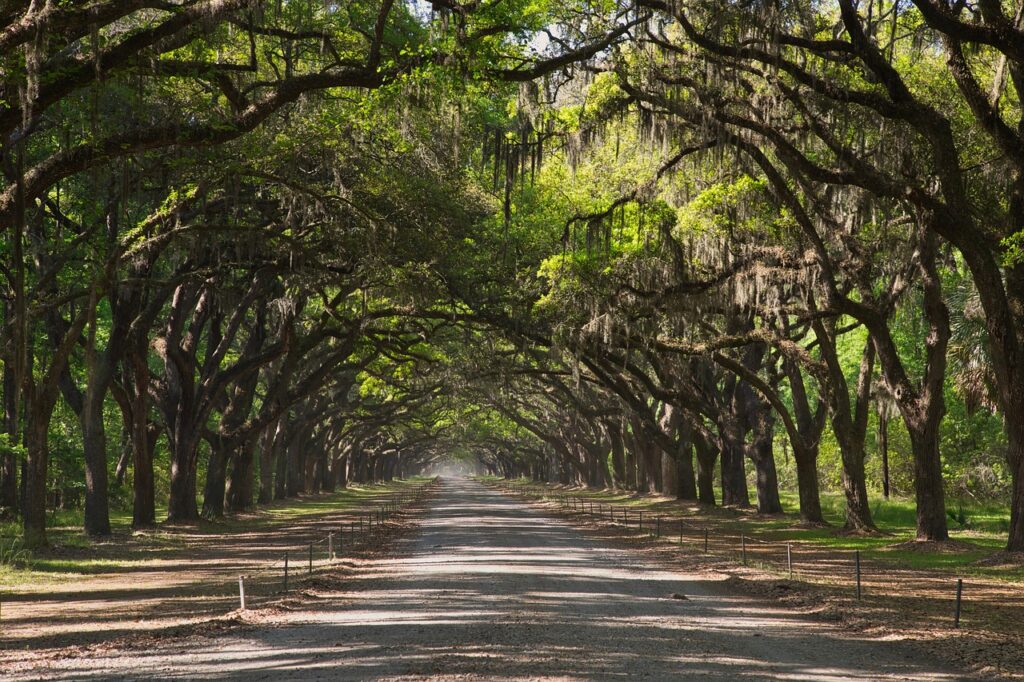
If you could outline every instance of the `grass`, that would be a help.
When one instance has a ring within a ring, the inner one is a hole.
[[[875,500],[872,505],[873,518],[882,533],[877,535],[848,535],[837,532],[844,524],[845,497],[838,493],[823,493],[821,499],[824,515],[831,528],[807,528],[799,525],[797,493],[788,491],[781,493],[784,514],[780,515],[762,516],[747,510],[704,507],[693,503],[669,501],[662,497],[635,494],[629,491],[578,489],[566,492],[584,499],[625,506],[638,510],[666,513],[672,510],[690,520],[712,524],[721,532],[747,535],[770,541],[808,543],[820,548],[849,551],[859,550],[863,558],[889,564],[895,567],[938,571],[964,577],[972,576],[1015,582],[1024,582],[1024,566],[985,566],[976,562],[1004,550],[1009,521],[1009,511],[1006,506],[969,500],[947,500],[947,506],[955,518],[948,519],[952,539],[973,545],[978,549],[961,549],[954,552],[899,548],[900,544],[915,539],[916,511],[914,501],[909,499]],[[516,484],[525,484],[539,492],[547,486],[520,479]],[[965,522],[961,525],[958,520],[961,516]]]
[[[19,521],[0,522],[0,589],[7,591],[38,588],[71,580],[83,576],[124,571],[145,562],[175,555],[186,547],[187,539],[173,528],[160,525],[137,531],[131,529],[131,510],[111,510],[111,536],[103,538],[88,537],[82,530],[82,510],[55,510],[48,517],[49,548],[34,552],[21,547],[21,526]],[[327,494],[280,500],[254,510],[230,515],[214,521],[203,520],[188,528],[189,532],[215,535],[262,529],[331,512],[364,508],[375,509],[374,499],[416,487],[430,479],[413,478],[382,484],[355,485]],[[158,509],[158,518],[166,518],[166,509]]]

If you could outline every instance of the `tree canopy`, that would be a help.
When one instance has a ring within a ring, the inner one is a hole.
[[[1007,549],[1024,552],[1024,34],[1016,2],[931,0],[551,2],[547,0],[397,2],[277,0],[32,0],[3,4],[0,43],[0,298],[2,306],[3,433],[0,442],[0,508],[22,518],[26,543],[46,545],[47,508],[83,505],[86,532],[108,534],[111,505],[131,505],[135,525],[172,521],[212,518],[285,496],[409,474],[450,456],[475,460],[495,474],[652,491],[703,501],[781,512],[780,487],[797,490],[802,519],[823,525],[821,491],[842,490],[849,530],[874,532],[870,497],[913,494],[920,539],[948,539],[947,496],[996,498],[1010,504]]]

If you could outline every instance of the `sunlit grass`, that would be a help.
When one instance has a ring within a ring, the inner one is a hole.
[[[5,561],[4,552],[0,550],[0,589],[11,590],[39,588],[85,576],[126,571],[157,559],[174,556],[187,547],[187,539],[173,527],[158,526],[137,531],[131,529],[131,510],[111,510],[112,536],[95,539],[82,532],[82,510],[58,510],[48,515],[50,548],[32,552],[21,547],[21,521],[0,522],[0,548],[10,548]],[[259,509],[230,515],[214,521],[201,521],[189,527],[187,532],[213,535],[264,530],[298,520],[340,511],[359,510],[376,511],[379,502],[393,495],[413,490],[430,479],[420,477],[377,484],[355,484],[331,493],[279,500]],[[160,509],[157,518],[166,518],[166,509]]]
[[[824,516],[831,526],[826,528],[808,528],[799,526],[799,501],[796,491],[782,491],[780,495],[784,511],[782,515],[762,516],[752,511],[705,506],[622,490],[596,489],[569,489],[560,492],[595,503],[612,504],[656,515],[662,514],[685,518],[691,523],[703,523],[726,533],[744,533],[763,540],[808,543],[820,548],[841,551],[859,550],[863,558],[891,564],[895,567],[934,570],[966,577],[973,576],[1024,582],[1024,566],[987,566],[976,563],[1004,549],[1009,521],[1009,508],[997,503],[947,499],[947,509],[953,513],[948,520],[951,538],[978,547],[950,552],[900,549],[897,545],[916,539],[916,513],[914,500],[905,498],[875,499],[871,505],[873,518],[881,534],[851,535],[838,532],[844,524],[845,498],[841,493],[822,493],[821,500]],[[548,486],[521,479],[512,482],[517,485],[525,485],[537,493],[551,492]],[[721,490],[715,490],[719,500]]]

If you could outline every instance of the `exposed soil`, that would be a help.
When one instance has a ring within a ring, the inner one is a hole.
[[[1024,552],[1007,552],[1003,551],[976,561],[975,564],[982,566],[1003,567],[1010,568],[1024,565]]]
[[[945,573],[868,560],[861,561],[862,598],[856,597],[855,564],[853,553],[807,543],[792,543],[794,581],[787,578],[786,543],[762,542],[748,535],[744,550],[739,536],[718,526],[714,517],[702,519],[704,527],[694,526],[692,517],[681,525],[666,514],[661,523],[662,538],[651,537],[652,513],[645,514],[645,533],[638,532],[638,515],[632,511],[626,525],[619,514],[595,513],[563,508],[557,502],[532,500],[536,506],[561,516],[604,542],[629,547],[651,560],[694,571],[728,576],[728,584],[744,593],[769,597],[808,616],[862,636],[912,641],[930,656],[955,668],[998,679],[1024,679],[1024,593],[1018,584],[975,578],[965,579],[961,627],[953,627],[956,579]],[[952,541],[942,549],[951,554],[977,550],[970,542]],[[932,543],[911,542],[902,550],[923,551]],[[708,554],[704,553],[703,527],[708,529]],[[748,564],[740,563],[745,552]]]
[[[885,549],[926,553],[953,554],[974,552],[979,551],[980,547],[973,543],[957,540],[951,539],[941,542],[922,540],[913,540],[892,544]]]
[[[532,679],[855,680],[957,680],[971,677],[955,666],[940,663],[912,643],[824,622],[820,614],[804,614],[784,602],[796,586],[779,580],[763,595],[746,583],[749,578],[706,567],[666,563],[664,550],[626,538],[615,528],[578,529],[546,510],[469,481],[444,481],[420,527],[397,542],[394,556],[378,556],[344,571],[327,571],[272,608],[238,614],[183,637],[154,637],[140,646],[70,652],[43,660],[7,658],[12,679],[152,679],[172,677],[234,679],[375,679],[398,680]]]
[[[18,649],[39,652],[55,647],[80,646],[148,632],[160,636],[218,618],[238,607],[238,577],[245,574],[247,606],[258,606],[278,600],[283,587],[284,555],[288,551],[292,581],[308,573],[310,543],[314,543],[313,565],[318,572],[330,564],[326,535],[333,531],[336,559],[358,565],[360,554],[354,554],[350,529],[361,513],[378,511],[368,495],[365,509],[341,509],[269,523],[261,517],[252,529],[239,524],[219,529],[195,525],[161,529],[159,545],[116,536],[87,548],[65,548],[52,551],[53,556],[84,556],[91,559],[117,559],[120,566],[127,555],[134,559],[127,570],[108,571],[17,591],[3,590],[0,617],[0,650]],[[376,534],[359,534],[358,550],[366,550]],[[397,519],[391,519],[390,529],[398,528]],[[382,487],[380,501],[387,491]]]

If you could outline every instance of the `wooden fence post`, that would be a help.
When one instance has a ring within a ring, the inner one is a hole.
[[[861,582],[861,569],[860,550],[855,550],[855,560],[856,582],[856,596],[859,601],[862,595]]]
[[[954,627],[958,628],[960,627],[961,611],[962,599],[963,579],[958,577],[957,582],[955,608],[955,614]]]

